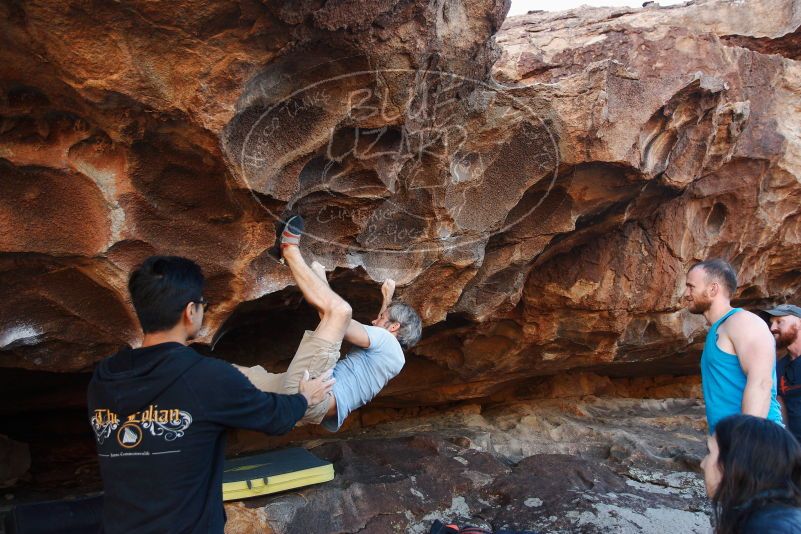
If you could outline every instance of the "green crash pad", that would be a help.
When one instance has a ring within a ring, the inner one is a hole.
[[[223,477],[223,501],[243,499],[329,481],[334,478],[334,470],[332,464],[317,457],[304,448],[289,448],[238,457],[225,461]]]

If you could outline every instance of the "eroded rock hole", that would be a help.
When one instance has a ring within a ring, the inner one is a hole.
[[[709,231],[714,234],[719,234],[726,220],[727,212],[726,206],[720,203],[715,203],[706,219],[706,225]]]

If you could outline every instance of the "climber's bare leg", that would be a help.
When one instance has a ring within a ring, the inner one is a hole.
[[[328,285],[326,270],[324,266],[317,261],[313,261],[310,268],[318,278]],[[325,415],[325,418],[333,417],[337,416],[337,411],[336,398],[332,394],[329,404],[328,410]],[[344,338],[348,340],[348,334],[346,330]],[[322,320],[322,312],[318,312]],[[351,323],[356,322],[351,319]],[[350,330],[350,325],[347,329]]]
[[[315,336],[330,342],[340,342],[343,338],[351,319],[352,311],[351,306],[331,289],[327,282],[319,277],[305,262],[298,247],[284,245],[282,250],[283,256],[292,273],[294,278],[306,301],[311,305],[316,308],[321,317],[320,323],[314,331]]]
[[[359,347],[366,348],[370,346],[370,339],[368,336],[363,324],[358,321],[351,319],[344,337],[345,341]],[[387,278],[381,286],[381,293],[382,297],[381,308],[375,321],[381,320],[381,315],[386,311],[390,304],[395,293],[395,281]],[[317,261],[311,263],[311,270],[323,281],[328,285],[328,279],[325,272],[325,267]]]

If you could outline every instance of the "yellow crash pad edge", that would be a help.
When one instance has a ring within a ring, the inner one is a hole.
[[[325,482],[333,480],[334,476],[333,464],[276,476],[249,480],[225,483],[223,485],[223,501],[236,500],[268,494]]]

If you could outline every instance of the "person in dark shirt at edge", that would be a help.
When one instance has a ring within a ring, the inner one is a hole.
[[[222,502],[222,476],[227,428],[242,428],[273,434],[285,434],[302,418],[308,406],[320,403],[331,390],[334,381],[325,375],[309,380],[307,374],[301,381],[296,394],[265,393],[255,388],[246,377],[227,362],[201,355],[186,345],[201,329],[206,302],[203,296],[204,278],[199,266],[188,259],[170,256],[155,256],[147,259],[129,278],[129,292],[144,334],[141,348],[123,350],[101,361],[96,368],[88,388],[88,415],[95,434],[104,489],[102,531],[108,533],[223,533],[226,518]]]
[[[778,381],[778,399],[781,403],[784,414],[784,419],[787,423],[789,431],[801,442],[801,357],[801,308],[791,304],[784,304],[765,311],[770,317],[771,330],[776,340],[777,350],[786,352],[784,356],[778,358],[776,369]]]
[[[708,453],[701,462],[707,494],[711,499],[714,523],[713,534],[801,534],[801,446],[791,433],[772,421],[749,415],[737,414],[725,417],[716,424],[714,434],[707,439]]]

